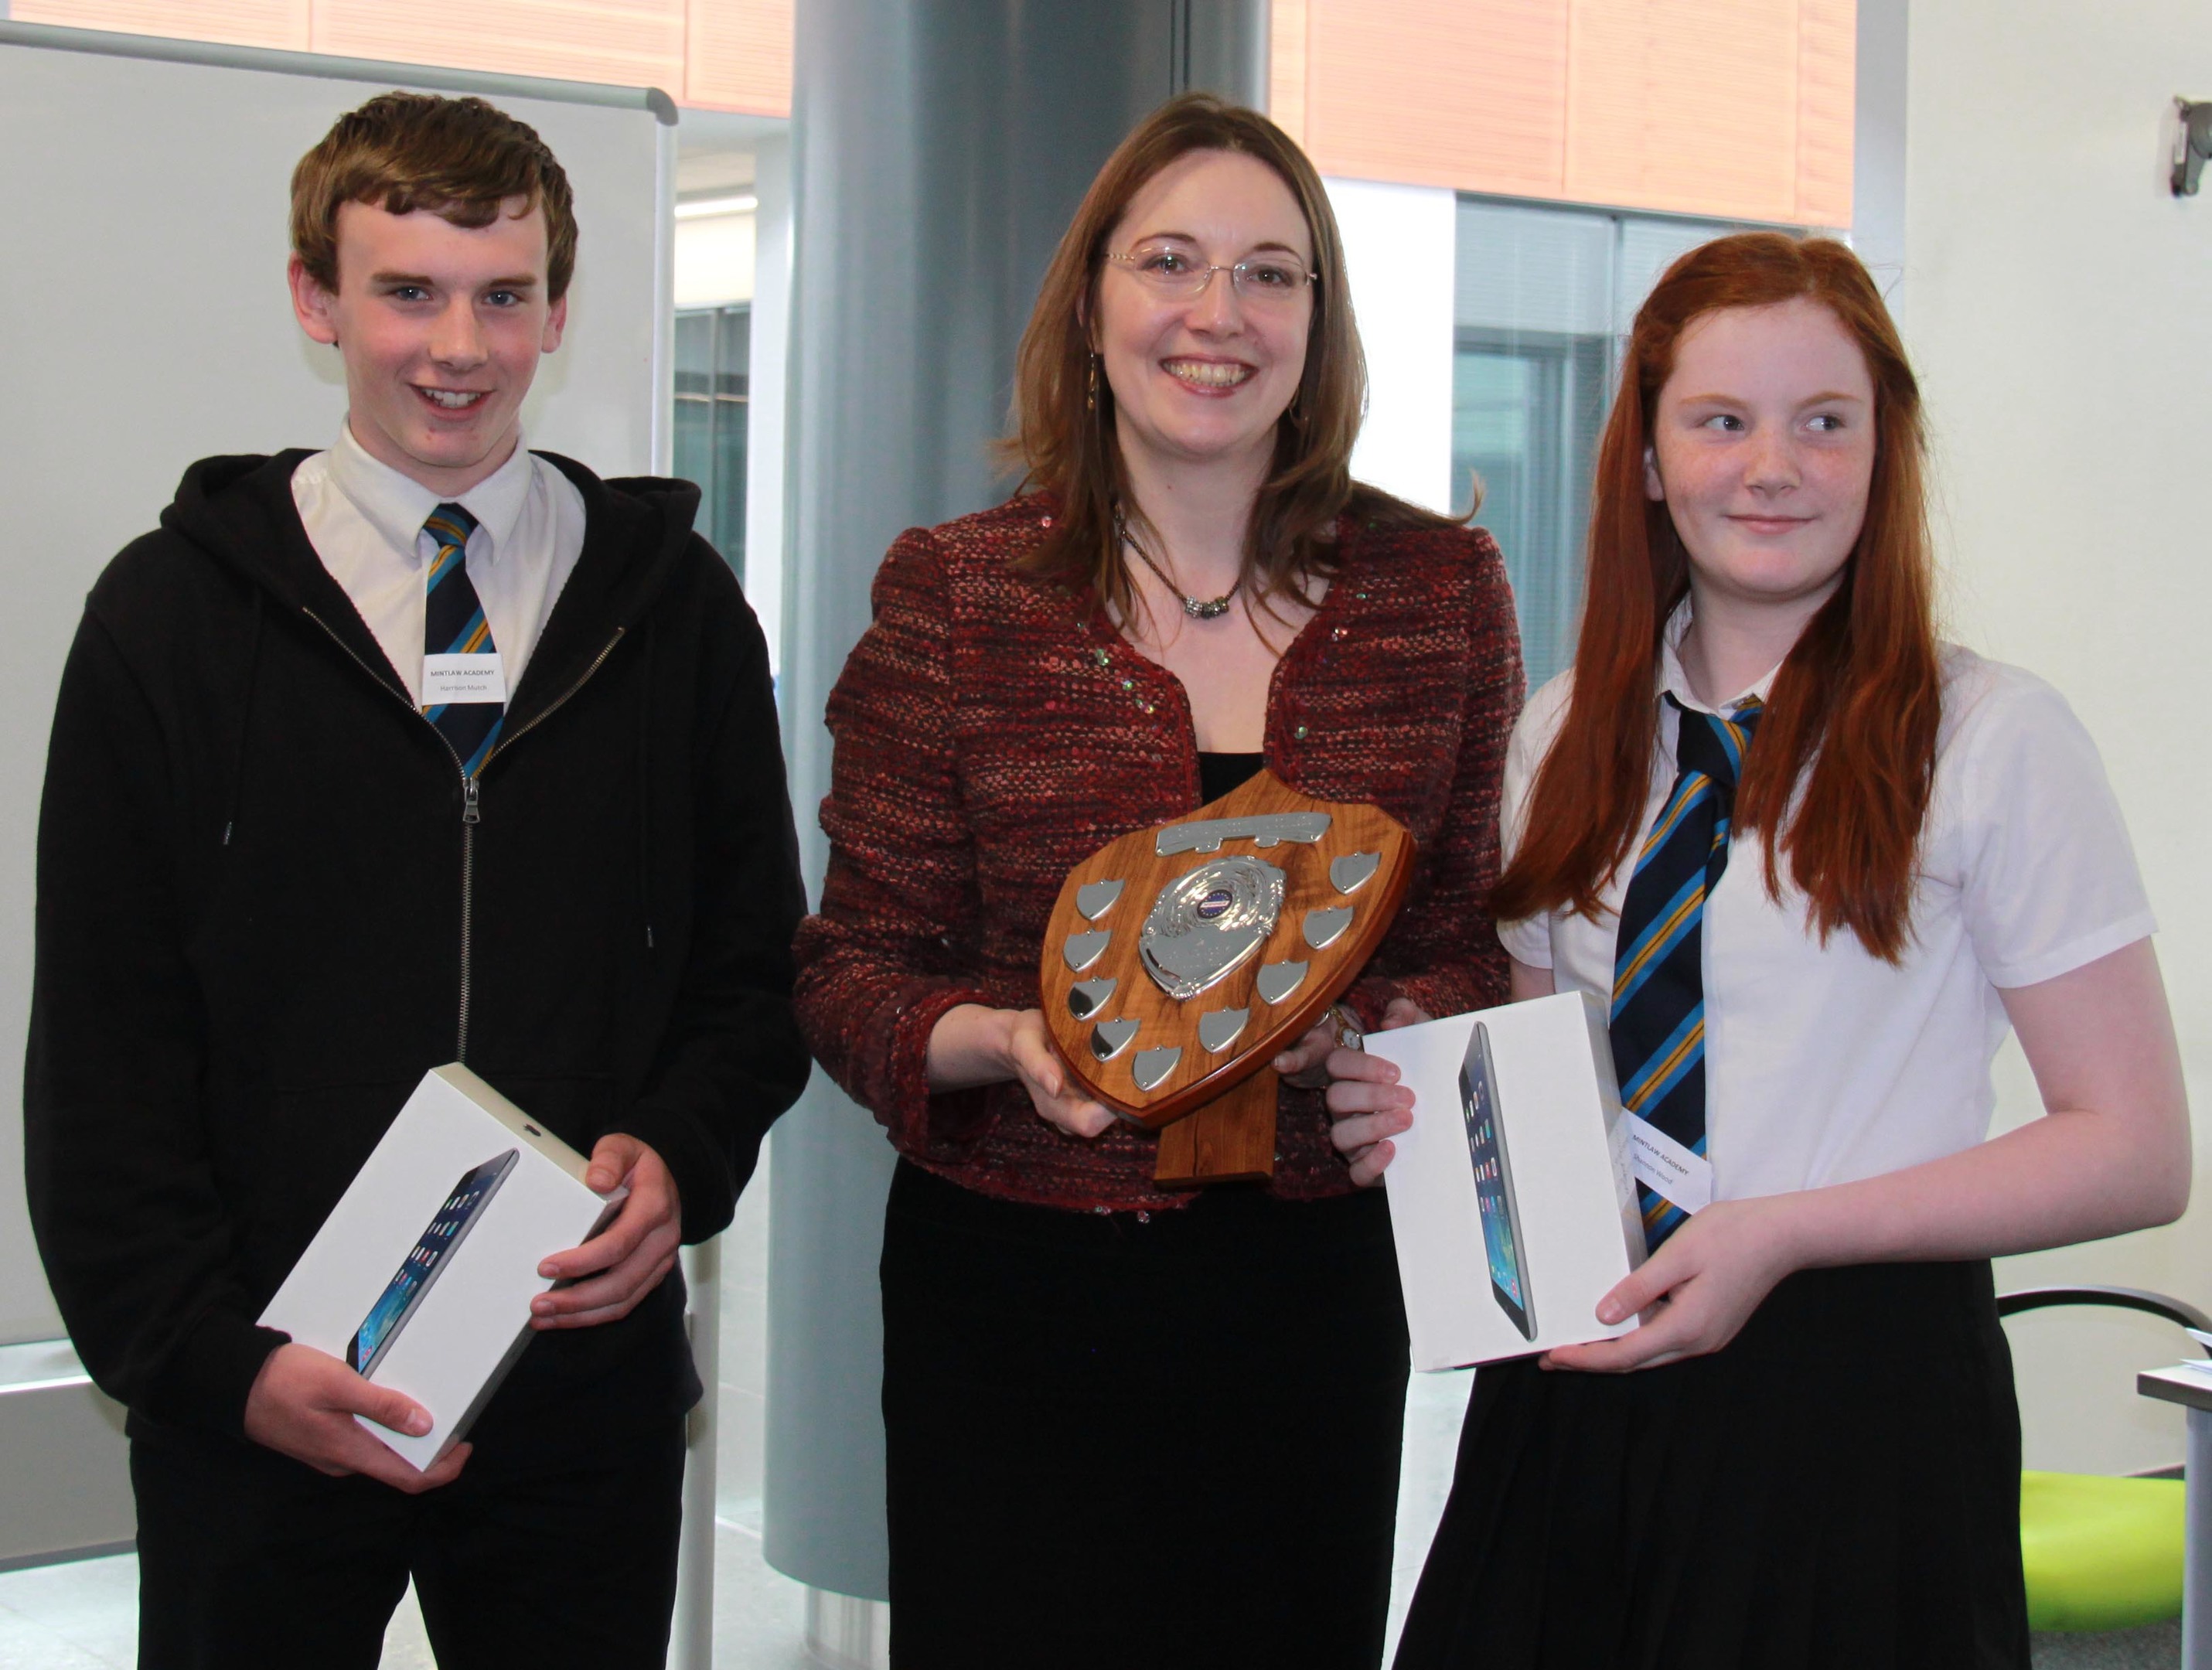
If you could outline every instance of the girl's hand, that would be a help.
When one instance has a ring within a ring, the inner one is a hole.
[[[1596,1318],[1607,1326],[1639,1313],[1643,1325],[1621,1338],[1553,1349],[1539,1359],[1543,1368],[1623,1373],[1712,1352],[1727,1345],[1774,1286],[1797,1266],[1790,1236],[1789,1196],[1714,1202],[1683,1224],[1641,1267],[1613,1289],[1597,1305]]]
[[[1388,1139],[1402,1133],[1413,1123],[1413,1093],[1399,1084],[1399,1070],[1392,1064],[1359,1051],[1334,1046],[1334,1017],[1328,1016],[1292,1050],[1276,1059],[1278,1072],[1301,1071],[1319,1061],[1328,1084],[1326,1103],[1333,1119],[1331,1142],[1351,1163],[1351,1178],[1359,1187],[1375,1185],[1395,1152]],[[1430,1017],[1409,999],[1394,997],[1386,1007],[1381,1029],[1391,1029],[1423,1022]]]

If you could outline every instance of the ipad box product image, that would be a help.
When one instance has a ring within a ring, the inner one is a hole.
[[[599,1195],[584,1183],[588,1161],[469,1070],[457,1064],[433,1069],[417,1086],[261,1315],[260,1323],[346,1363],[366,1378],[406,1394],[432,1415],[431,1432],[415,1438],[363,1419],[364,1429],[421,1471],[462,1438],[530,1341],[530,1301],[555,1284],[537,1272],[543,1258],[585,1242],[614,1212],[627,1191]]]
[[[1569,993],[1367,1035],[1366,1050],[1395,1064],[1415,1096],[1413,1127],[1394,1139],[1395,1155],[1384,1174],[1416,1369],[1455,1369],[1621,1334],[1636,1325],[1601,1326],[1594,1315],[1600,1298],[1643,1260],[1644,1240],[1603,1008],[1588,993]]]

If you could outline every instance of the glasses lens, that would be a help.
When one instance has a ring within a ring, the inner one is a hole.
[[[1188,252],[1169,246],[1146,245],[1132,252],[1127,262],[1131,271],[1151,288],[1166,295],[1188,295],[1204,286],[1209,275],[1207,265]]]
[[[1309,282],[1305,269],[1290,263],[1271,260],[1255,260],[1237,264],[1231,272],[1239,296],[1248,303],[1263,305],[1294,302],[1303,298]]]

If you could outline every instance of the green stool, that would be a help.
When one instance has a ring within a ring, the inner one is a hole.
[[[2178,1618],[2184,1604],[2185,1485],[2179,1479],[2109,1477],[2027,1471],[2022,1473],[2021,1513],[2022,1555],[2030,1625],[2035,1631],[2100,1631],[2136,1627]],[[2134,1289],[2088,1286],[2031,1290],[1999,1297],[2000,1316],[2057,1305],[2094,1304],[2142,1310],[2191,1328],[2212,1333],[2212,1319],[2179,1300]]]
[[[2021,1543],[2031,1629],[2041,1631],[2099,1631],[2140,1626],[2180,1616],[2184,1586],[2184,1484],[2179,1479],[2104,1477],[2027,1471],[2021,1476]]]

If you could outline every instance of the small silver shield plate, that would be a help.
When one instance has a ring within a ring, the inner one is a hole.
[[[1132,1061],[1132,1074],[1138,1089],[1148,1092],[1164,1081],[1174,1071],[1180,1060],[1182,1052],[1179,1047],[1165,1047],[1139,1052]]]
[[[1110,998],[1117,985],[1115,978],[1105,977],[1075,984],[1070,989],[1067,1000],[1070,1013],[1078,1020],[1088,1018],[1097,1011]]]
[[[1270,1005],[1279,1005],[1302,985],[1310,967],[1305,962],[1279,962],[1262,965],[1257,972],[1255,983],[1259,995]]]
[[[1091,1030],[1091,1047],[1094,1057],[1102,1062],[1111,1060],[1127,1048],[1139,1032],[1139,1022],[1134,1019],[1126,1018],[1098,1023]]]
[[[1338,892],[1348,896],[1356,892],[1376,874],[1381,861],[1381,853],[1373,852],[1356,852],[1332,859],[1328,871],[1330,881]]]
[[[1064,945],[1064,958],[1072,972],[1081,973],[1097,961],[1105,950],[1111,938],[1110,931],[1101,930],[1069,935]]]
[[[1213,1010],[1201,1017],[1198,1028],[1199,1042],[1210,1053],[1218,1054],[1228,1048],[1242,1033],[1249,1019],[1249,1009],[1240,1008]]]
[[[1351,906],[1308,911],[1304,918],[1303,930],[1306,943],[1315,950],[1325,949],[1342,935],[1350,926],[1354,914]]]
[[[1109,912],[1119,900],[1126,884],[1121,879],[1108,879],[1085,884],[1078,889],[1076,898],[1078,909],[1085,919],[1095,922]]]

